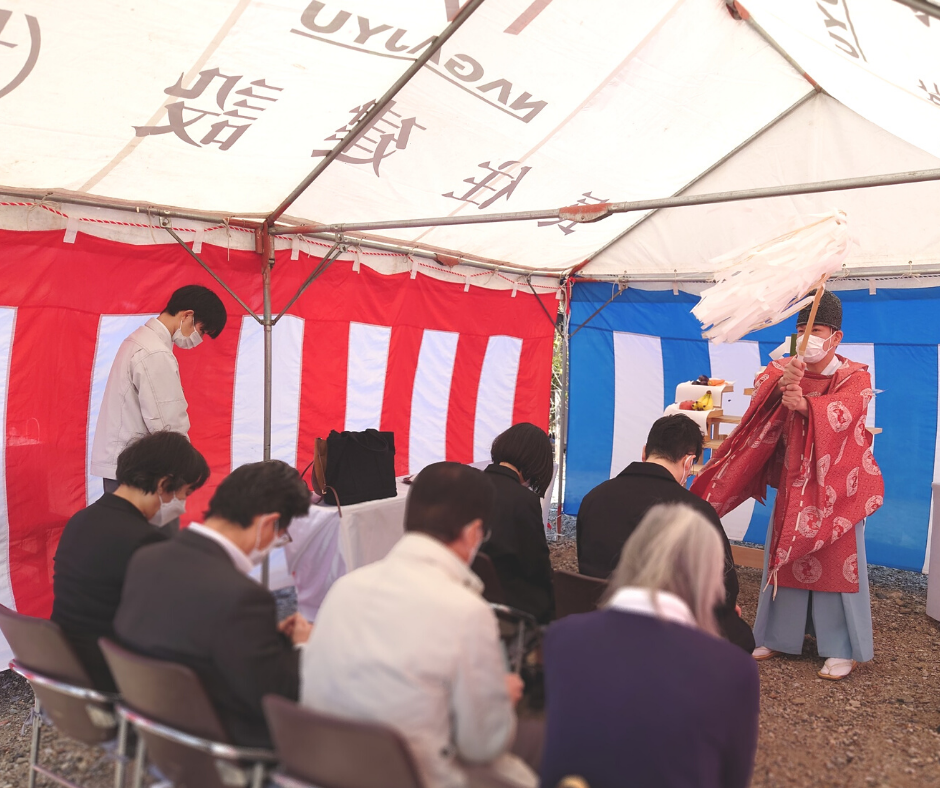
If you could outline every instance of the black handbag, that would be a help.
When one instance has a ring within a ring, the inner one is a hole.
[[[313,479],[316,492],[322,495],[325,502],[330,505],[349,505],[396,496],[394,433],[369,429],[361,432],[341,431],[331,431],[327,440],[317,439]]]

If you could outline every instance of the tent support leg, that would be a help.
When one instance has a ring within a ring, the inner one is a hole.
[[[272,330],[274,322],[272,318],[271,297],[271,272],[275,261],[273,240],[264,226],[259,232],[261,244],[263,300],[264,359],[263,384],[263,461],[271,460],[272,412],[273,340]],[[269,567],[269,558],[265,556],[262,566],[262,584],[266,589],[270,586]]]
[[[276,324],[284,315],[287,311],[314,281],[321,276],[332,263],[345,251],[346,247],[337,241],[322,259],[320,263],[305,281],[288,303],[273,320],[273,324]]]
[[[227,293],[233,297],[240,306],[253,318],[260,323],[262,322],[256,313],[211,269],[198,255],[194,253],[171,227],[168,219],[163,219],[163,227],[193,259],[194,259],[218,282]]]
[[[562,367],[561,406],[559,433],[559,460],[558,483],[559,500],[556,512],[556,538],[561,535],[562,531],[564,497],[566,484],[566,463],[568,420],[569,357],[569,319],[567,297],[567,289],[564,289],[563,312],[564,316],[562,336]]]

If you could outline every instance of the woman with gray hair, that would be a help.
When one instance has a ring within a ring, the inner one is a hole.
[[[724,552],[719,535],[701,515],[685,505],[661,505],[651,508],[624,547],[600,610],[567,618],[550,626],[544,645],[547,725],[541,777],[544,785],[554,785],[567,774],[584,776],[591,788],[621,788],[626,785],[669,787],[694,785],[700,788],[743,788],[749,784],[756,752],[759,708],[759,678],[754,661],[739,648],[720,638],[713,608],[723,597]]]

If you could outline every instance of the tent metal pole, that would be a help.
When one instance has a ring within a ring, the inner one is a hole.
[[[462,265],[467,265],[475,268],[508,274],[551,278],[557,281],[565,273],[561,269],[536,269],[493,260],[464,255],[452,250],[441,250],[440,254],[454,257]],[[406,256],[421,257],[441,264],[438,253],[432,249],[413,247],[381,241],[373,240],[368,237],[351,236],[345,238],[346,245],[396,253]],[[344,236],[340,233],[303,233],[304,236],[312,239],[334,241]],[[293,234],[289,228],[277,227],[270,230],[271,234],[276,236]]]
[[[734,17],[743,20],[759,35],[806,80],[818,91],[822,91],[820,86],[790,54],[754,20],[749,11],[736,0],[725,0]]]
[[[568,420],[569,359],[569,321],[567,292],[565,291],[563,304],[564,312],[564,329],[562,333],[562,375],[561,398],[561,423],[559,429],[559,460],[558,483],[559,498],[556,513],[556,538],[562,534],[564,497],[566,485],[566,463]]]
[[[163,228],[177,241],[180,246],[204,268],[223,288],[228,293],[233,297],[246,312],[258,322],[262,324],[262,321],[254,311],[209,267],[197,254],[193,252],[172,228],[167,219],[163,219]]]
[[[271,459],[273,350],[272,335],[273,324],[271,302],[271,271],[275,262],[273,240],[266,231],[267,227],[262,227],[259,232],[261,239],[263,300],[264,354],[263,387],[263,460],[267,461]],[[270,578],[269,557],[265,556],[262,566],[262,585],[266,588],[270,588]]]
[[[285,315],[288,310],[314,281],[322,275],[326,270],[346,249],[337,241],[323,257],[320,262],[310,275],[287,304],[273,320],[274,325]]]
[[[247,214],[229,214],[214,212],[189,211],[163,206],[122,201],[68,193],[60,193],[53,190],[22,189],[0,186],[0,195],[35,200],[40,204],[44,202],[54,202],[92,207],[110,210],[131,211],[141,215],[161,219],[165,217],[185,219],[203,222],[227,222],[233,226],[242,226],[259,227],[262,221],[256,214],[252,220]],[[242,216],[240,220],[234,220],[235,216]]]
[[[924,0],[894,0],[918,12],[940,19],[940,7]]]
[[[734,148],[675,192],[673,196],[678,196],[687,192],[690,188],[737,154],[762,135],[796,110],[819,92],[818,89],[806,93],[792,105],[756,132]],[[656,211],[651,211],[642,217],[628,228],[588,256],[581,267],[599,256],[609,248],[616,244],[642,224],[656,214]]]
[[[940,180],[940,168],[843,179],[693,195],[633,201],[615,202],[599,205],[589,218],[580,221],[596,221],[612,214],[675,207],[721,203],[774,197],[837,191]],[[581,211],[584,206],[565,206],[564,208],[487,214],[479,216],[453,216],[417,219],[308,225],[303,225],[277,231],[277,235],[320,232],[339,233],[391,229],[479,224],[550,219],[571,219],[572,215]]]
[[[360,120],[334,147],[318,164],[314,169],[281,203],[265,220],[266,224],[273,225],[308,187],[312,184],[335,159],[361,135],[361,130],[367,129],[384,111],[397,94],[442,47],[445,42],[450,38],[477,9],[484,0],[468,0],[447,27],[434,40],[430,47],[420,56],[410,66]]]

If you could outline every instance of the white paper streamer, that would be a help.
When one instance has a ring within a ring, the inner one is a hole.
[[[751,332],[777,323],[798,311],[812,300],[807,294],[823,276],[839,270],[848,254],[850,239],[845,211],[837,211],[816,218],[813,222],[748,250],[739,250],[712,261],[717,269],[716,284],[703,291],[700,301],[692,310],[705,329],[703,336],[715,343],[732,342]]]

